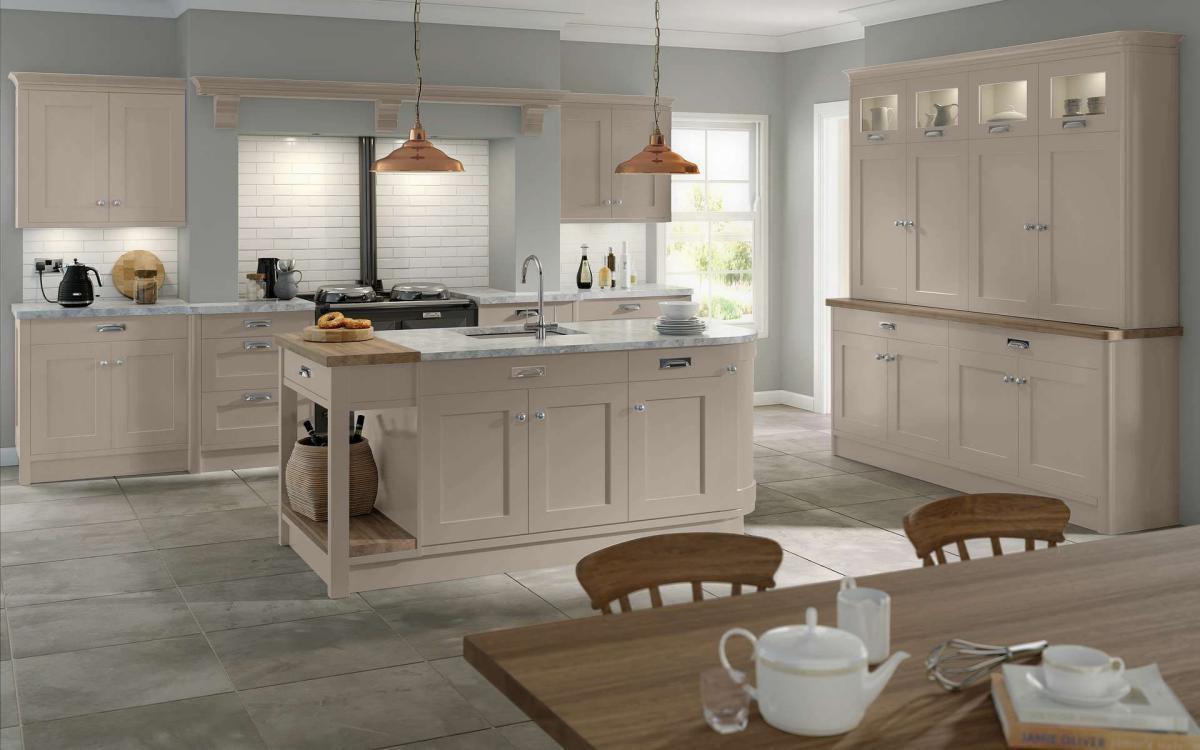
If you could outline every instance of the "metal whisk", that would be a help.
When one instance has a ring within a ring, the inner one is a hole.
[[[1040,655],[1049,643],[1044,640],[1019,644],[1007,647],[976,643],[962,639],[953,639],[937,646],[930,653],[925,662],[927,678],[934,681],[947,691],[959,691],[969,686],[989,673],[994,667],[1007,662],[1016,661]]]

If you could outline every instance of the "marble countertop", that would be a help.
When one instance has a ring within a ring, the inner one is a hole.
[[[64,307],[55,303],[41,302],[13,303],[12,308],[13,317],[20,320],[37,319],[61,319],[153,315],[171,315],[259,313],[313,311],[313,302],[297,298],[285,301],[277,300],[239,300],[228,302],[193,303],[177,298],[160,298],[154,305],[139,305],[123,297],[110,298],[98,298],[92,305],[85,307]]]
[[[485,328],[450,328],[376,332],[376,338],[419,352],[424,361],[634,350],[748,343],[756,339],[755,331],[745,327],[710,321],[704,333],[687,336],[669,336],[658,333],[654,319],[595,321],[563,323],[561,329],[573,332],[567,335],[549,334],[545,342],[531,338],[474,338],[463,333],[507,328],[520,331],[520,326]]]
[[[556,302],[601,299],[618,299],[679,296],[691,296],[692,292],[690,288],[656,284],[638,284],[629,289],[620,288],[603,290],[598,289],[584,290],[575,289],[554,291],[545,291],[544,296],[545,302]],[[505,304],[525,304],[537,301],[537,291],[513,291],[484,287],[451,287],[451,296],[473,300],[480,305]]]

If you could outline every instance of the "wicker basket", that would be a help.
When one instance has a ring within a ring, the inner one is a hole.
[[[306,438],[297,442],[287,463],[285,479],[289,503],[293,511],[311,520],[321,522],[328,519],[327,446],[312,446],[310,439]],[[368,514],[372,512],[378,490],[378,472],[369,443],[365,438],[349,444],[349,512],[351,516]]]

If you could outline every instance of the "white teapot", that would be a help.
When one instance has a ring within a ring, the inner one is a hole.
[[[722,635],[719,647],[720,663],[737,682],[741,675],[731,667],[725,652],[726,642],[733,636],[745,637],[753,643],[758,687],[744,685],[745,690],[758,702],[763,718],[775,728],[798,735],[823,736],[842,734],[855,728],[861,721],[867,708],[878,696],[901,661],[910,657],[905,651],[896,652],[873,672],[868,672],[867,651],[861,639],[848,631],[817,625],[817,610],[811,607],[806,610],[806,624],[773,628],[759,637],[744,628],[733,628]]]

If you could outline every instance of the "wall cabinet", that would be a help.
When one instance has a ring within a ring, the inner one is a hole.
[[[185,221],[185,165],[184,80],[173,79],[21,73],[11,73],[17,88],[16,144],[17,165],[16,196],[16,226],[37,227],[182,225]]]
[[[1110,33],[850,71],[852,108],[858,112],[850,166],[852,297],[1124,328],[1171,326],[1178,323],[1178,35],[1147,32]],[[1133,90],[1146,105],[1128,108],[1125,101]],[[907,264],[899,267],[901,237]]]
[[[561,217],[563,221],[637,221],[660,222],[671,221],[669,175],[615,175],[616,166],[644,148],[653,128],[653,110],[638,97],[589,97],[578,95],[562,107],[562,154]],[[660,127],[670,139],[670,107],[660,107]]]

